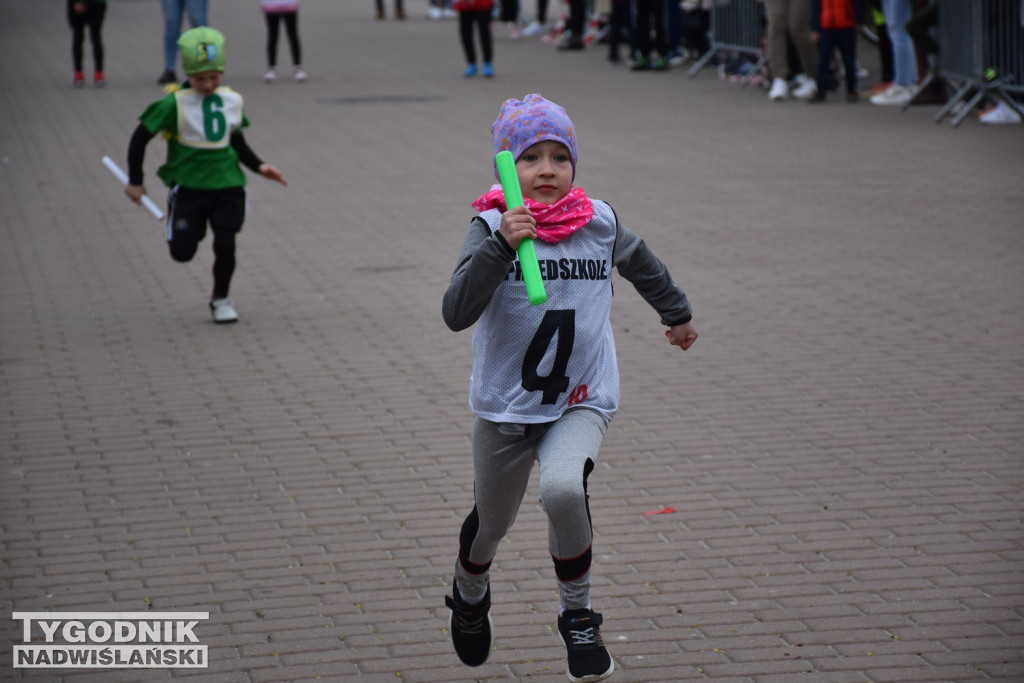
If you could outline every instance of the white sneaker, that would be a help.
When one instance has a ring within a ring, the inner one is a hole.
[[[1022,117],[1012,108],[1003,101],[1000,101],[996,107],[982,114],[979,119],[982,123],[989,124],[1018,124],[1022,123]]]
[[[873,104],[881,106],[901,106],[910,100],[913,95],[913,87],[900,85],[894,83],[886,90],[871,97],[869,101]]]
[[[308,77],[306,73],[301,66],[294,66],[293,76],[296,81],[300,83],[304,83]]]
[[[428,12],[428,18],[432,20],[438,20],[442,18],[442,11],[440,7],[432,6]]]
[[[768,95],[768,99],[775,101],[784,100],[789,94],[789,87],[785,79],[781,78],[774,78],[772,84],[772,86]]]
[[[237,322],[238,318],[238,314],[230,300],[225,298],[212,300],[209,305],[213,319],[217,324],[232,323]]]
[[[264,82],[269,83],[274,83],[277,79],[277,73],[275,68],[272,67],[268,69],[263,78]]]
[[[804,74],[801,74],[796,77],[799,82],[799,87],[792,92],[792,96],[799,99],[810,99],[817,91],[817,87],[815,81]]]
[[[533,20],[522,32],[524,36],[533,36],[538,34],[545,30],[545,27],[535,20]]]

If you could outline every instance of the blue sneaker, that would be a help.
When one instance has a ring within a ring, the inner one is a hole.
[[[483,75],[488,78],[493,77],[494,75],[494,71],[493,66],[489,63],[483,63]]]
[[[477,64],[469,64],[465,70],[463,75],[468,78],[477,75]]]

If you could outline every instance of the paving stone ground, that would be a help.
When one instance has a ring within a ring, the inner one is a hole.
[[[0,678],[66,682],[190,680],[211,682],[564,680],[564,650],[553,629],[557,597],[534,483],[494,567],[496,648],[485,667],[464,669],[450,650],[443,596],[449,590],[458,530],[472,500],[467,389],[471,335],[446,330],[439,305],[476,198],[490,185],[490,127],[502,99],[537,91],[565,105],[580,131],[579,184],[603,199],[666,260],[694,303],[700,341],[685,355],[665,343],[656,315],[620,280],[613,315],[622,374],[622,403],[590,482],[595,535],[594,599],[619,669],[612,681],[838,682],[1024,680],[1024,267],[1021,179],[1024,175],[1024,126],[935,125],[933,105],[900,111],[866,105],[769,103],[763,91],[720,81],[713,73],[634,74],[606,63],[603,47],[566,55],[536,41],[514,42],[496,25],[496,79],[463,79],[455,22],[426,20],[426,3],[409,0],[409,20],[376,22],[370,1],[302,0],[301,30],[310,82],[262,84],[264,27],[254,0],[211,0],[210,19],[228,35],[228,82],[246,96],[252,147],[286,173],[287,189],[250,176],[250,205],[232,294],[243,319],[223,328],[208,319],[209,240],[188,266],[169,260],[160,223],[129,203],[99,161],[106,154],[121,162],[136,117],[158,94],[162,27],[158,0],[109,0],[106,39],[109,88],[72,90],[64,7],[58,2],[0,2],[0,288],[0,606]],[[13,611],[151,611],[209,611],[197,634],[210,650],[207,670],[15,669],[11,652],[22,636]],[[155,170],[164,151],[156,139],[147,152],[148,190],[161,201]]]

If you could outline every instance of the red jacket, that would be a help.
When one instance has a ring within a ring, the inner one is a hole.
[[[457,11],[472,11],[489,10],[493,8],[494,0],[455,0],[452,7]]]
[[[816,0],[812,5],[812,29],[816,30],[843,29],[851,29],[864,22],[864,5],[863,0]]]

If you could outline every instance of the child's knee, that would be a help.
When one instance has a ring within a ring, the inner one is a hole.
[[[549,516],[558,518],[566,514],[571,514],[586,507],[586,493],[583,480],[575,481],[559,477],[540,482],[540,500],[543,507]]]
[[[174,261],[183,263],[191,261],[197,251],[198,243],[169,241],[168,244],[170,255]]]

